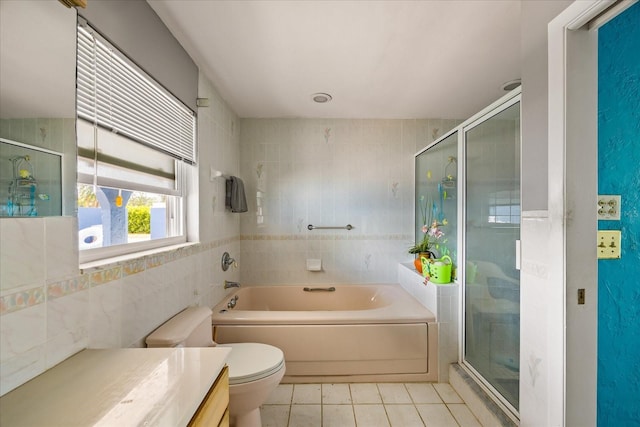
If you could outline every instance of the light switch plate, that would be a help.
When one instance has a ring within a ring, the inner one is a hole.
[[[621,231],[617,230],[598,230],[597,235],[597,258],[602,259],[617,259],[621,257]]]
[[[597,220],[620,220],[621,200],[621,195],[598,195],[597,212]]]

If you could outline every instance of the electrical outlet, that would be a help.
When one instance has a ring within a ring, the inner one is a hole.
[[[621,257],[621,231],[617,230],[598,230],[597,235],[597,258],[602,259],[617,259]]]
[[[621,202],[621,195],[599,195],[598,197],[597,210],[597,220],[620,220]]]

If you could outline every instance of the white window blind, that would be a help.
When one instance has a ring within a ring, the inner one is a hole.
[[[100,186],[178,196],[183,194],[184,186],[180,179],[180,170],[187,166],[184,162],[179,161],[164,153],[135,142],[128,138],[89,123],[80,119],[77,123],[77,148],[78,156],[77,169],[78,183],[93,184]]]
[[[193,112],[186,107],[146,74],[127,59],[123,54],[113,47],[88,25],[78,23],[77,79],[77,116],[94,124],[191,164],[195,164],[196,158],[195,135],[195,118]]]

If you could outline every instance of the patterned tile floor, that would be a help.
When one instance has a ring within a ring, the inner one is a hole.
[[[353,383],[351,384],[280,384],[261,409],[263,427],[435,427],[476,427],[481,425],[450,385],[445,383]]]

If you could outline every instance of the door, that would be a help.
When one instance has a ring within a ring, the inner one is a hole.
[[[520,235],[520,96],[518,95],[485,115],[464,129],[465,181],[465,228],[464,232],[465,260],[464,305],[464,348],[463,361],[501,400],[517,413],[519,404],[520,276],[517,253]]]

